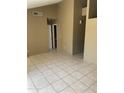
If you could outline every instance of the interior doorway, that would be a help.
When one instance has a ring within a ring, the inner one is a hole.
[[[57,48],[57,24],[51,24],[53,25],[48,25],[49,39],[49,50],[56,50]]]
[[[85,36],[86,24],[86,16],[82,16],[82,36],[83,34],[82,40],[83,42],[82,53],[84,57],[84,48],[85,40]]]
[[[54,24],[53,26],[54,38],[54,45],[53,43],[55,50],[57,47],[57,24]]]
[[[57,32],[58,28],[56,23],[56,19],[52,18],[47,18],[48,32],[49,36],[48,34],[49,38],[49,44],[48,48],[49,46],[49,51],[54,50],[58,49],[57,48],[57,34],[58,30]]]

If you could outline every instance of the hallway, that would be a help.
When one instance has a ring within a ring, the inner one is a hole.
[[[86,62],[83,62],[83,60],[80,56],[80,55],[75,56],[71,56],[67,54],[63,53],[51,52],[47,53],[28,57],[28,61],[27,65],[28,71],[27,70],[28,76],[27,74],[28,84],[28,93],[96,93],[97,81],[96,68],[97,68],[95,64],[90,63]]]

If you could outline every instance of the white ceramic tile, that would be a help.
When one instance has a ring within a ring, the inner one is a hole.
[[[71,67],[71,68],[75,70],[78,70],[79,69],[79,65],[77,64],[76,64]]]
[[[38,59],[36,58],[34,58],[30,57],[31,62],[34,64],[38,63]],[[34,55],[34,57],[35,57],[35,56]]]
[[[71,85],[73,83],[77,81],[76,79],[69,75],[68,76],[63,78],[63,79],[67,84]]]
[[[86,76],[89,78],[93,80],[97,80],[97,78],[96,74],[92,73],[90,73]]]
[[[81,56],[79,55],[75,56],[71,56],[65,53],[49,52],[50,53],[39,54],[41,55],[30,56],[28,59],[27,68],[29,76],[32,79],[33,83],[33,84],[32,84],[29,79],[28,86],[28,88],[34,88],[34,86],[33,85],[38,88],[40,93],[49,93],[49,91],[47,90],[51,90],[51,92],[50,93],[54,93],[54,89],[58,92],[57,93],[61,92],[62,93],[71,93],[75,92],[73,90],[76,90],[76,93],[83,93],[84,90],[87,89],[87,92],[85,93],[90,93],[92,91],[96,92],[96,84],[93,84],[91,87],[92,82],[91,80],[95,81],[96,83],[97,78],[97,74],[96,70],[97,66],[91,63],[85,62],[83,62],[83,60]],[[49,83],[51,83],[54,88],[53,90],[52,88],[51,88]],[[34,91],[33,93],[35,93],[35,90],[31,89],[33,90],[28,90],[32,93],[32,92],[30,91]],[[69,85],[72,87],[68,89],[68,84]],[[88,90],[87,87],[90,86],[90,88]],[[88,78],[83,78],[85,76]],[[70,89],[72,88],[73,86],[73,88],[74,89]],[[59,79],[61,78],[62,80]]]
[[[28,66],[27,71],[29,73],[35,70],[36,68],[34,65],[32,66]]]
[[[31,80],[28,78],[27,81],[27,88],[35,88]]]
[[[90,68],[92,68],[92,70],[96,69],[97,67],[97,65],[96,64],[92,64],[91,63]]]
[[[88,89],[83,93],[96,93],[90,89]]]
[[[60,64],[59,68],[63,69],[68,68],[68,65],[64,64]]]
[[[39,93],[35,90],[37,89],[29,89],[28,88],[27,93]]]
[[[49,69],[48,67],[44,65],[45,66],[38,66],[38,70],[41,72],[43,72]]]
[[[40,69],[41,68],[46,67],[44,66],[47,66],[42,63],[38,64],[35,66]]]
[[[38,73],[34,75],[30,75],[31,79],[33,80],[37,80],[45,77],[43,75],[42,73]]]
[[[49,70],[44,71],[43,74],[45,77],[55,74],[54,73],[53,71],[49,69]]]
[[[55,63],[54,63],[47,65],[48,67],[52,69],[56,67]]]
[[[50,82],[48,83],[52,83],[56,81],[60,80],[60,78],[54,74],[51,75],[46,77],[46,79]]]
[[[55,68],[54,68],[51,70],[55,73],[62,71],[63,70],[57,67]]]
[[[30,76],[34,76],[38,74],[40,74],[40,72],[36,69],[34,69],[30,72],[29,73]]]
[[[27,58],[27,65],[28,67],[32,67],[33,65],[33,63],[29,60],[31,59]]]
[[[33,80],[33,82],[37,89],[38,88],[43,88],[49,86],[49,84],[47,80],[43,78],[37,80]]]
[[[50,86],[42,89],[39,89],[39,93],[56,93],[54,89]]]
[[[58,75],[56,76],[60,76],[58,77],[62,78],[68,75],[68,73],[64,71],[59,71],[55,73]]]
[[[87,75],[90,71],[85,68],[81,68],[77,70],[79,71],[79,72],[85,75]]]
[[[89,87],[90,86],[95,82],[94,80],[90,79],[89,78],[85,76],[86,77],[81,78],[80,80],[81,82]]]
[[[94,84],[89,88],[96,92],[97,90],[97,83]]]
[[[57,81],[51,85],[55,88],[55,89],[58,93],[59,92],[66,88],[68,85],[62,80],[58,80],[60,81]]]
[[[83,93],[88,87],[80,82],[78,80],[77,82],[71,85],[71,86],[74,90],[75,91],[77,92],[75,93]]]
[[[75,92],[74,91],[72,88],[68,87],[66,88],[61,92],[59,93],[77,93]]]
[[[77,79],[79,79],[84,76],[84,75],[76,71],[74,72],[70,75]]]
[[[73,73],[75,70],[69,67],[65,69],[62,69],[67,72],[69,74]]]
[[[91,64],[84,62],[79,63],[80,67],[83,68],[84,68],[90,65]]]

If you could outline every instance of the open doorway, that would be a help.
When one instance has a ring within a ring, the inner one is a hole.
[[[75,24],[76,26],[75,27],[73,37],[73,55],[78,55],[79,57],[79,54],[82,58],[84,54],[84,49],[85,35],[86,21],[86,15],[83,16],[80,16],[79,19],[75,19],[77,22],[76,21]],[[79,22],[78,24],[78,20]]]
[[[86,14],[87,6],[87,0],[75,0],[75,6],[74,15],[75,13],[74,18],[74,25],[73,40],[73,55],[76,55],[74,56],[78,55],[79,56],[80,54],[80,57],[83,57],[84,53],[84,49],[85,35],[86,21],[86,16],[87,12]]]
[[[86,23],[86,16],[82,16],[82,36],[83,34],[82,39],[83,44],[82,51],[82,55],[84,55],[84,49],[85,39],[85,35]]]
[[[55,24],[55,19],[47,19],[48,27],[49,41],[49,51],[54,50],[58,49],[57,48],[57,24]]]
[[[54,40],[54,45],[53,43],[55,50],[57,47],[57,24],[53,24],[53,30],[54,38],[53,36]]]

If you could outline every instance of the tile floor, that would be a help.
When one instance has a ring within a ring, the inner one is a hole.
[[[27,79],[28,83],[27,87],[28,93],[96,93],[97,91],[97,73],[96,68],[97,68],[95,64],[84,62],[83,61],[82,57],[78,56],[70,56],[66,54],[53,52],[49,52],[51,53],[39,54],[41,55],[32,56],[28,57],[27,66],[28,66],[27,75]]]

